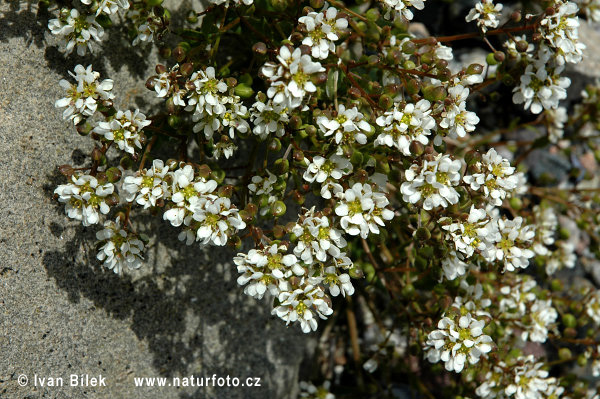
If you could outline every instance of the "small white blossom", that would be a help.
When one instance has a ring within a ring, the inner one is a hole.
[[[274,104],[271,99],[265,103],[261,101],[257,100],[252,106],[250,110],[250,119],[254,125],[252,132],[262,140],[266,139],[272,132],[278,137],[282,137],[285,133],[285,126],[289,121],[288,108],[281,104]]]
[[[169,171],[169,167],[164,165],[163,160],[155,159],[151,168],[142,170],[133,176],[126,176],[123,181],[123,188],[127,195],[126,199],[129,203],[134,201],[146,209],[152,206],[157,206],[157,200],[162,198],[166,199],[170,197],[170,192],[168,184],[165,179]]]
[[[319,59],[326,59],[330,52],[335,52],[335,46],[334,42],[338,40],[340,31],[346,29],[348,25],[348,21],[344,18],[337,18],[337,9],[330,7],[318,12],[310,12],[305,16],[298,18],[299,23],[303,24],[308,35],[303,39],[302,44],[309,46],[311,49],[312,57]]]
[[[55,189],[54,193],[58,195],[58,201],[65,204],[65,212],[70,218],[81,221],[84,226],[88,226],[98,223],[99,219],[99,211],[103,214],[107,214],[110,210],[109,206],[106,202],[106,197],[114,193],[114,188],[113,184],[109,183],[100,184],[94,176],[88,175],[72,175],[70,183],[66,184],[60,185]]]
[[[111,92],[113,85],[112,79],[99,80],[100,74],[92,70],[91,64],[86,69],[81,65],[77,65],[74,69],[75,74],[69,71],[69,73],[76,81],[75,85],[62,78],[58,84],[66,91],[66,97],[60,99],[55,102],[55,106],[60,108],[67,107],[63,112],[63,119],[69,119],[76,125],[80,123],[82,119],[92,116],[96,111],[99,101],[114,99],[114,95]]]
[[[441,360],[445,363],[446,370],[450,371],[454,371],[458,373],[462,371],[467,361],[471,364],[476,364],[480,358],[492,350],[492,339],[488,336],[483,334],[484,322],[473,318],[470,313],[459,317],[457,323],[449,317],[443,317],[437,325],[438,329],[430,332],[424,349],[427,351],[426,356],[430,362],[435,363]]]
[[[340,179],[345,175],[351,173],[353,168],[349,160],[341,156],[333,155],[327,159],[320,156],[316,156],[310,161],[306,159],[308,165],[306,170],[303,175],[304,180],[311,182],[315,182],[322,183],[329,178],[336,180]]]
[[[338,107],[337,116],[331,119],[325,116],[319,116],[317,119],[317,124],[326,137],[332,136],[337,144],[343,143],[350,144],[356,143],[364,145],[367,141],[367,137],[365,133],[370,131],[371,127],[368,122],[364,119],[364,115],[358,111],[357,107],[347,108],[341,103]]]
[[[141,132],[143,128],[151,124],[151,121],[146,119],[145,115],[136,110],[134,112],[128,111],[118,111],[112,119],[105,122],[99,121],[94,131],[109,141],[116,143],[120,150],[133,155],[137,149],[142,149],[141,138]]]
[[[105,267],[112,270],[117,274],[121,274],[124,268],[132,269],[136,269],[140,268],[143,259],[144,243],[133,233],[124,229],[121,225],[120,217],[113,221],[107,221],[104,225],[104,229],[97,232],[96,236],[102,246],[101,246],[97,255],[97,259],[103,262]]]
[[[359,235],[365,239],[370,233],[379,234],[379,226],[385,226],[384,220],[391,220],[394,216],[394,212],[386,207],[390,203],[383,193],[372,191],[370,184],[355,183],[351,188],[347,190],[340,196],[340,200],[335,209],[335,213],[341,217],[340,222],[342,228],[349,234],[354,236]]]
[[[475,7],[470,10],[466,18],[467,22],[477,21],[477,25],[484,34],[489,28],[493,29],[498,27],[499,23],[499,19],[503,7],[502,3],[494,4],[492,0],[483,0],[475,4]]]
[[[91,43],[92,39],[97,42],[101,41],[104,34],[104,30],[97,22],[93,15],[80,15],[77,9],[62,9],[58,18],[49,20],[48,27],[53,34],[61,37],[61,42],[64,48],[63,49],[68,56],[76,47],[78,56],[84,56],[88,50],[92,51]]]
[[[449,205],[458,203],[459,197],[458,193],[454,188],[460,181],[460,171],[462,167],[460,160],[453,160],[449,155],[439,154],[431,161],[425,160],[421,166],[414,164],[405,172],[406,181],[401,186],[400,190],[403,196],[403,201],[415,204],[423,199],[423,209],[430,210],[439,206],[448,207]]]
[[[482,156],[482,161],[476,163],[475,168],[480,171],[472,175],[465,175],[463,179],[473,190],[482,190],[487,200],[492,204],[499,207],[507,196],[507,192],[516,188],[518,180],[514,174],[515,168],[510,165],[509,161],[503,158],[492,148],[487,153]]]
[[[412,141],[417,141],[424,145],[428,144],[428,139],[427,137],[436,126],[435,120],[431,115],[431,105],[428,100],[422,99],[415,104],[411,103],[405,104],[395,104],[393,109],[385,113],[381,116],[377,118],[376,123],[383,128],[383,132],[379,134],[375,141],[375,145],[384,145],[390,147],[395,147],[405,155],[411,155],[409,147]]]

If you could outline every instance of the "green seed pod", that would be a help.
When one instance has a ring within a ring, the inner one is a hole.
[[[375,22],[381,17],[379,9],[375,8],[370,8],[365,14],[365,16],[368,20],[372,22]]]
[[[196,12],[192,10],[190,10],[186,18],[187,22],[191,24],[194,24],[198,22],[198,17]]]
[[[181,125],[182,121],[180,117],[176,115],[169,115],[168,120],[168,124],[173,128],[177,128]]]
[[[577,358],[577,364],[581,367],[586,367],[588,362],[588,358],[582,352]]]
[[[409,40],[402,45],[402,51],[406,54],[410,54],[410,55],[414,54],[416,50],[416,46],[413,42]]]
[[[494,53],[489,53],[486,57],[486,61],[488,65],[497,65],[498,63],[494,56]]]
[[[317,128],[313,125],[307,125],[304,130],[309,136],[313,136],[316,135],[317,131]]]
[[[504,52],[500,51],[496,51],[495,53],[494,51],[494,58],[498,63],[502,63],[505,59],[505,55]]]
[[[523,204],[522,205],[522,200],[518,197],[514,197],[510,198],[509,202],[512,208],[517,211],[521,209]]]
[[[431,232],[425,227],[421,227],[416,230],[416,231],[414,235],[415,238],[421,242],[429,240],[431,237]]]
[[[282,146],[281,141],[277,138],[273,138],[269,141],[268,146],[268,150],[273,152],[277,152],[281,150]]]
[[[274,170],[276,174],[281,175],[286,174],[289,170],[289,161],[286,159],[277,159],[274,164],[273,170]]]
[[[224,180],[226,175],[225,171],[221,170],[213,170],[210,175],[211,178],[215,180],[218,184],[221,184]]]
[[[186,50],[180,45],[178,45],[172,50],[171,55],[172,57],[175,61],[180,62],[184,61],[186,57]]]
[[[354,150],[350,158],[350,162],[351,162],[353,166],[358,167],[362,164],[363,160],[364,157],[362,153],[357,150]]]
[[[473,63],[468,66],[465,72],[466,74],[471,75],[477,75],[482,73],[484,68],[481,64]]]
[[[406,83],[406,87],[405,87],[408,94],[413,95],[417,93],[421,90],[421,82],[418,80],[414,78],[408,78]]]
[[[393,100],[390,95],[385,94],[379,97],[379,106],[385,110],[389,109],[393,104]]]
[[[281,201],[275,201],[271,206],[271,212],[275,217],[279,217],[285,214],[286,212],[286,205]]]
[[[551,283],[551,290],[554,291],[562,291],[562,290],[564,287],[562,281],[559,279],[553,279]]]
[[[577,325],[577,321],[574,315],[569,313],[562,316],[562,321],[566,328],[575,328]]]
[[[254,93],[254,90],[249,86],[245,84],[241,83],[236,86],[234,90],[234,93],[238,96],[244,99],[246,99],[252,97]]]
[[[120,180],[122,173],[119,168],[115,167],[110,167],[106,172],[107,180],[111,183],[115,183]]]
[[[428,85],[423,87],[422,88],[422,92],[425,99],[432,102],[445,100],[447,96],[446,90],[442,86]]]
[[[134,163],[130,155],[126,155],[122,157],[120,161],[120,165],[123,169],[128,170],[132,168]]]
[[[558,352],[559,359],[563,360],[567,360],[572,358],[573,356],[571,351],[570,350],[570,349],[563,347],[564,348],[560,348]]]

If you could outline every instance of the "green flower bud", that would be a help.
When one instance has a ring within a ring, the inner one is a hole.
[[[562,347],[564,348],[560,348],[558,352],[559,359],[564,360],[571,359],[573,355],[569,348]]]
[[[273,169],[276,174],[281,175],[286,174],[289,170],[289,161],[286,159],[277,159],[274,164],[274,165]]]
[[[225,171],[221,170],[215,170],[211,171],[210,177],[215,180],[218,184],[221,184],[224,180],[226,175]]]
[[[421,242],[429,240],[431,238],[431,234],[429,230],[425,227],[421,227],[416,230],[416,231],[414,235],[415,238]]]
[[[422,92],[425,99],[432,102],[439,101],[443,101],[447,96],[446,90],[442,86],[429,85],[422,87]]]
[[[372,22],[376,22],[380,17],[381,16],[378,8],[370,8],[365,14],[365,16],[368,20]]]
[[[489,53],[486,57],[486,61],[488,65],[497,65],[498,63],[494,56],[494,53]]]

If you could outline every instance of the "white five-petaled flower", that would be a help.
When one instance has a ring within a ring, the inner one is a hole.
[[[143,128],[151,124],[151,121],[146,119],[145,115],[137,110],[133,111],[127,110],[126,112],[118,111],[113,118],[108,121],[99,121],[94,131],[109,141],[116,143],[120,150],[133,155],[137,149],[142,149],[141,138],[142,140],[141,132]]]
[[[299,107],[307,93],[310,94],[316,92],[317,88],[310,78],[316,73],[325,71],[325,68],[318,62],[312,61],[311,56],[307,54],[302,54],[300,48],[291,50],[286,46],[282,46],[277,57],[278,64],[267,62],[261,70],[263,75],[267,78],[269,85],[267,92],[267,96],[272,99],[273,103],[283,105],[290,109]]]
[[[66,184],[60,185],[55,189],[54,193],[58,195],[59,202],[65,203],[65,212],[70,218],[81,221],[84,226],[88,226],[98,223],[99,219],[98,209],[103,214],[107,214],[110,210],[109,206],[106,202],[106,197],[114,193],[114,187],[112,183],[107,183],[101,184],[94,176],[88,175],[73,175],[70,183]]]
[[[384,220],[391,220],[394,216],[394,212],[386,207],[389,203],[388,199],[383,193],[377,192],[372,190],[371,185],[367,184],[355,183],[352,187],[348,189],[340,195],[340,200],[335,209],[335,213],[341,217],[340,222],[342,228],[349,234],[354,236],[359,235],[365,239],[370,233],[379,234],[379,227],[385,226]]]
[[[120,217],[114,221],[106,221],[104,225],[104,229],[97,232],[96,236],[101,246],[97,255],[97,259],[103,262],[105,267],[112,270],[117,274],[121,274],[124,268],[133,269],[137,269],[141,266],[143,258],[144,244],[137,235],[127,230],[122,227]]]
[[[427,359],[431,362],[435,363],[441,360],[445,363],[446,370],[450,371],[461,372],[467,362],[474,364],[478,362],[480,358],[492,350],[492,339],[488,336],[483,334],[484,322],[473,318],[470,313],[459,317],[457,322],[449,317],[443,317],[437,325],[438,329],[431,332],[428,336],[425,347]]]
[[[71,120],[76,125],[80,123],[82,119],[92,116],[96,111],[99,101],[114,99],[114,95],[111,92],[114,83],[111,79],[99,80],[100,74],[92,70],[91,64],[86,69],[81,65],[77,65],[74,69],[75,74],[69,71],[69,73],[76,81],[75,85],[64,79],[60,80],[59,84],[66,92],[66,97],[60,99],[55,102],[55,106],[60,108],[67,107],[63,112],[63,118]]]

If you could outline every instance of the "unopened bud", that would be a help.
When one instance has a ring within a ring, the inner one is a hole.
[[[280,151],[282,146],[281,143],[281,141],[277,138],[272,138],[269,142],[267,147],[269,151],[276,152]]]
[[[527,51],[529,44],[527,41],[523,40],[520,40],[515,43],[516,50],[522,53]]]
[[[179,70],[183,76],[189,76],[193,73],[194,69],[193,64],[191,63],[185,63],[181,65]]]
[[[156,73],[159,74],[165,73],[167,71],[167,67],[161,64],[157,64],[155,68]]]
[[[285,214],[286,212],[286,205],[281,201],[275,201],[271,206],[271,212],[275,217],[279,217]]]
[[[500,63],[504,61],[505,60],[505,56],[504,52],[500,51],[496,51],[495,53],[494,51],[494,59],[498,62]]]

